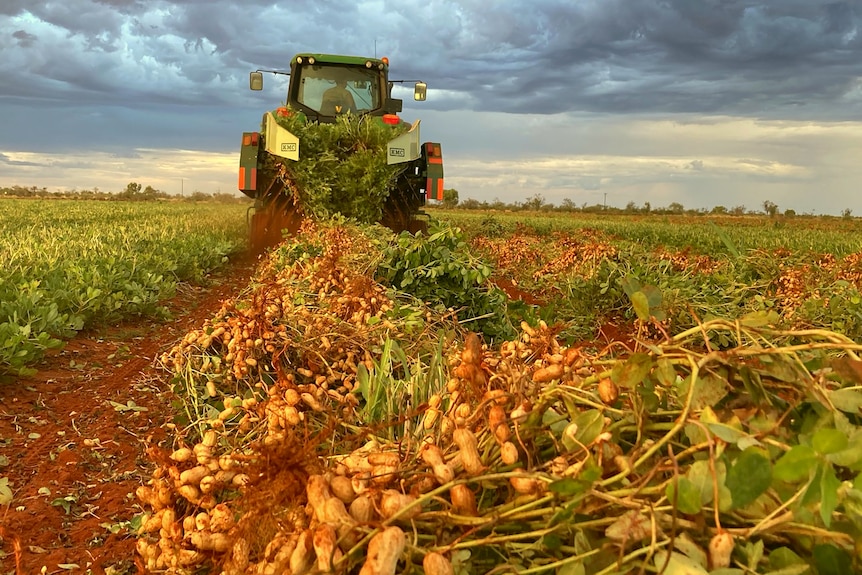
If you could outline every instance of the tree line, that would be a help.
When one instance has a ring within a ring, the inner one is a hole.
[[[798,215],[814,216],[808,213],[799,214],[793,209],[780,210],[777,204],[767,199],[761,205],[762,209],[750,209],[743,205],[728,207],[720,205],[710,208],[689,209],[679,202],[673,202],[664,207],[652,206],[650,202],[639,205],[632,201],[623,208],[616,207],[601,203],[576,205],[571,199],[565,198],[559,206],[546,201],[542,194],[536,194],[520,202],[507,203],[497,199],[490,202],[473,199],[460,200],[458,189],[445,189],[442,201],[438,205],[444,208],[474,210],[565,212],[660,215],[759,215],[793,217]],[[852,210],[846,207],[840,215],[845,218],[852,218]]]
[[[226,203],[248,202],[248,197],[219,192],[210,194],[196,190],[187,195],[179,196],[164,192],[149,185],[143,186],[137,182],[130,182],[123,191],[117,192],[103,191],[98,188],[78,190],[49,191],[46,187],[28,187],[16,185],[7,187],[0,187],[0,197],[91,200],[118,201],[214,201]]]

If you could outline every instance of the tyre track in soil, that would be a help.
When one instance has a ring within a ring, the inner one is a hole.
[[[37,365],[37,375],[0,381],[0,477],[7,477],[14,495],[10,505],[0,507],[0,574],[63,573],[117,575],[135,573],[135,538],[124,529],[111,533],[136,513],[134,490],[148,479],[152,468],[144,452],[151,446],[169,447],[166,427],[173,415],[172,394],[166,373],[155,367],[153,360],[191,329],[199,326],[219,309],[223,301],[233,298],[248,285],[258,259],[243,253],[210,278],[209,287],[183,286],[167,305],[175,319],[168,322],[125,322],[121,325],[82,333]]]

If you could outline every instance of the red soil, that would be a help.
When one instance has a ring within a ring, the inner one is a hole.
[[[145,454],[146,448],[167,442],[166,425],[170,423],[172,394],[164,372],[155,367],[154,358],[218,310],[223,300],[231,298],[247,285],[256,261],[245,256],[232,263],[205,287],[186,287],[167,305],[176,319],[168,323],[140,321],[83,333],[36,366],[39,372],[34,376],[0,380],[0,478],[7,477],[14,496],[10,505],[0,507],[0,573],[130,574],[135,572],[135,537],[122,525],[140,511],[134,497],[135,489],[149,477],[152,470]]]

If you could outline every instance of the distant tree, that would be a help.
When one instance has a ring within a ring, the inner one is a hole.
[[[527,210],[538,211],[542,209],[545,204],[545,200],[543,196],[537,193],[531,197],[526,200],[522,205],[523,208]]]
[[[449,208],[453,208],[458,205],[459,199],[459,192],[455,189],[444,189],[443,194],[443,198],[442,203],[443,207]]]
[[[797,214],[795,210],[791,209],[786,209],[784,212],[784,216],[788,218],[791,218],[796,216]]]
[[[841,214],[844,219],[851,219],[852,217],[852,209],[846,208],[844,209],[843,209]]]
[[[479,209],[483,209],[483,205],[487,207],[494,210],[504,210],[509,209],[512,207],[496,197],[492,201],[489,206],[486,202],[481,202],[479,205]]]
[[[561,211],[566,211],[568,212],[575,211],[577,208],[573,201],[569,198],[565,198],[562,202],[560,207]]]
[[[144,198],[149,200],[157,198],[161,193],[150,185],[147,185],[141,193]]]
[[[685,209],[683,205],[682,204],[677,202],[672,202],[668,207],[668,209],[671,213],[676,214],[680,214],[684,213]]]
[[[626,205],[624,209],[625,213],[634,213],[638,212],[638,208],[635,202],[633,201],[629,201]]]
[[[739,205],[741,206],[735,206],[729,210],[732,215],[743,215],[745,214],[747,210],[745,206],[743,205]]]
[[[728,213],[728,209],[724,206],[719,206],[712,207],[711,213],[717,215],[724,215]]]
[[[643,212],[647,214],[651,213],[652,210],[651,203],[647,201],[647,202],[644,203],[643,208]]]
[[[480,202],[473,198],[468,198],[465,200],[460,202],[459,205],[460,208],[470,210],[476,210],[480,209]]]
[[[763,202],[764,211],[768,216],[773,217],[778,213],[778,205],[771,201],[767,200]]]
[[[124,193],[129,196],[134,196],[140,193],[142,188],[141,184],[134,182],[130,182],[125,189]]]

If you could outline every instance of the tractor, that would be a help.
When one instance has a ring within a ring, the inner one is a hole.
[[[385,164],[396,169],[396,177],[387,192],[379,222],[395,231],[417,232],[428,228],[422,209],[428,199],[443,200],[443,163],[440,143],[430,142],[420,143],[419,121],[409,124],[397,116],[402,110],[402,99],[392,98],[393,85],[406,81],[389,80],[389,59],[325,54],[300,53],[292,58],[289,71],[259,70],[250,73],[250,90],[263,90],[263,73],[286,74],[290,77],[285,105],[277,111],[288,110],[310,124],[334,124],[342,114],[392,127],[393,136],[380,153],[386,153]],[[279,124],[276,110],[264,113],[260,132],[243,132],[240,156],[238,185],[241,192],[255,201],[250,221],[253,248],[260,249],[281,242],[283,230],[295,232],[304,214],[300,195],[291,179],[289,165],[303,160],[300,138]],[[425,82],[411,80],[414,84],[414,100],[425,101],[427,92]]]

